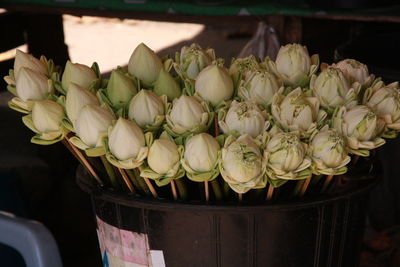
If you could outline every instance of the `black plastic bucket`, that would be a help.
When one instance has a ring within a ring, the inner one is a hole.
[[[104,191],[94,185],[89,178],[78,171],[78,183],[82,190],[90,193],[98,225],[98,231],[104,266],[113,266],[109,259],[124,258],[125,262],[133,262],[137,264],[133,266],[204,267],[268,266],[273,267],[306,267],[311,266],[330,267],[345,267],[358,266],[366,215],[366,205],[369,191],[372,186],[371,181],[356,190],[322,199],[317,199],[283,204],[255,205],[250,206],[240,205],[223,206],[219,205],[194,205],[174,202],[145,199]],[[148,254],[148,259],[144,259],[144,252]],[[118,251],[119,242],[123,252]],[[125,241],[130,234],[131,240]],[[103,244],[111,241],[111,245]],[[126,252],[130,249],[138,251]]]

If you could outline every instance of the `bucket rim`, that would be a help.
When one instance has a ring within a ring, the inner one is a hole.
[[[176,201],[165,199],[142,198],[128,193],[121,194],[110,190],[105,190],[94,184],[92,180],[86,179],[89,175],[84,173],[84,170],[80,165],[77,169],[76,181],[79,187],[85,192],[89,194],[92,198],[99,199],[129,207],[163,211],[179,211],[202,212],[217,213],[221,212],[230,213],[257,213],[266,211],[273,212],[308,209],[315,207],[320,207],[342,201],[347,201],[354,198],[360,197],[368,192],[379,182],[379,178],[374,178],[371,183],[351,191],[328,196],[323,194],[321,197],[307,198],[303,200],[289,201],[282,203],[270,203],[248,204],[244,203],[220,204],[191,203],[180,201]]]

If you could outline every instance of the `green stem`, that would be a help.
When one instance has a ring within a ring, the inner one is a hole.
[[[142,188],[138,181],[135,177],[132,171],[127,169],[125,169],[125,171],[129,178],[133,184],[135,188],[141,194],[145,193]]]
[[[223,185],[223,192],[226,198],[229,198],[230,194],[230,188],[228,184],[228,182],[227,184],[224,180]]]
[[[140,177],[135,168],[134,170],[131,169],[127,169],[129,170],[126,170],[128,175],[131,179],[132,180],[136,181],[136,182],[141,190],[142,191],[144,192],[146,196],[150,196],[152,195],[150,190],[145,182],[142,177]]]
[[[120,186],[117,180],[114,170],[112,166],[108,161],[104,155],[102,156],[100,156],[102,162],[104,166],[108,176],[114,189],[120,189]]]
[[[184,180],[183,182],[183,178],[178,179],[174,180],[176,184],[179,194],[180,198],[183,200],[187,200],[188,197],[187,192],[186,186]]]
[[[305,181],[305,179],[297,181],[297,183],[294,190],[293,195],[294,196],[298,196],[303,185]]]
[[[217,201],[223,200],[222,199],[223,197],[220,186],[217,179],[215,179],[211,181],[211,184]]]

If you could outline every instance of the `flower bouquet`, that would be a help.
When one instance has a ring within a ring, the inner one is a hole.
[[[67,61],[64,70],[43,56],[39,59],[18,50],[13,68],[5,78],[7,89],[15,96],[9,103],[9,107],[26,115],[22,119],[24,124],[34,132],[32,143],[47,145],[62,141],[95,179],[98,186],[143,197],[170,198],[188,201],[234,201],[273,200],[275,189],[292,190],[292,196],[304,196],[310,188],[319,185],[319,194],[326,192],[335,177],[343,175],[362,157],[368,157],[371,150],[385,144],[385,138],[395,138],[400,128],[400,100],[398,83],[387,84],[368,72],[367,66],[353,59],[347,59],[332,65],[320,64],[318,55],[309,56],[307,48],[298,44],[291,44],[281,47],[275,62],[267,58],[261,61],[253,56],[233,59],[229,67],[225,68],[223,59],[217,58],[213,49],[205,50],[198,45],[184,46],[173,58],[168,56],[161,58],[143,43],[133,51],[127,67],[118,67],[112,71],[109,79],[102,79],[97,63],[93,63],[92,67]],[[163,189],[168,185],[170,190]]]
[[[85,178],[93,177],[89,186],[78,179],[82,189],[91,193],[97,220],[97,229],[104,266],[166,266],[222,266],[265,266],[265,262],[272,266],[355,266],[357,261],[365,217],[366,189],[343,186],[343,178],[358,179],[370,171],[368,164],[366,169],[358,167],[369,160],[371,151],[385,144],[385,138],[395,138],[400,130],[400,99],[398,83],[387,84],[368,72],[367,66],[353,59],[347,59],[332,65],[320,63],[317,55],[310,56],[305,46],[292,44],[281,47],[275,61],[253,57],[235,58],[227,69],[222,59],[216,57],[213,49],[205,50],[196,44],[185,46],[173,57],[159,57],[143,43],[133,51],[127,67],[118,67],[112,71],[109,79],[102,78],[96,62],[91,67],[67,61],[64,70],[43,56],[39,59],[18,50],[13,68],[5,78],[7,89],[14,95],[8,107],[25,114],[22,122],[34,132],[32,143],[46,145],[62,142],[86,169]]]

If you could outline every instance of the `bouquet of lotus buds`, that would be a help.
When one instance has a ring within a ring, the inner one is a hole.
[[[291,190],[294,196],[306,195],[310,188],[319,185],[319,194],[326,193],[335,178],[345,174],[360,157],[368,157],[372,150],[385,144],[385,138],[395,138],[400,130],[400,97],[398,83],[387,84],[368,72],[367,66],[353,59],[347,59],[331,65],[319,63],[318,55],[310,56],[305,45],[291,44],[281,47],[275,61],[250,57],[233,59],[228,69],[224,65],[224,61],[216,57],[213,49],[205,50],[197,44],[183,47],[173,58],[169,56],[161,58],[143,43],[134,49],[127,67],[118,67],[112,71],[109,79],[103,79],[95,62],[91,67],[68,61],[63,70],[45,57],[38,59],[27,53],[17,51],[13,69],[4,78],[8,85],[7,89],[15,96],[9,103],[10,108],[26,114],[22,119],[24,124],[35,133],[31,140],[35,144],[48,145],[62,141],[103,188],[146,197],[207,202],[267,200],[280,199],[277,190]]]

